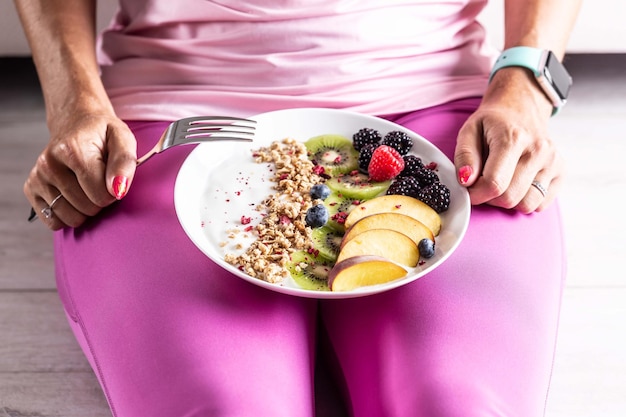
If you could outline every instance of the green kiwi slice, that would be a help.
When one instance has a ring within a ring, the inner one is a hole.
[[[314,248],[319,251],[317,255],[324,258],[333,263],[336,261],[339,251],[343,235],[344,234],[329,226],[326,225],[312,230],[312,239]]]
[[[291,254],[291,260],[286,266],[292,278],[297,285],[306,290],[325,291],[329,291],[327,278],[332,266],[331,262],[323,258],[314,256],[305,251],[297,251]]]
[[[391,181],[375,182],[371,181],[368,175],[357,171],[352,171],[348,173],[338,175],[328,180],[326,184],[329,188],[339,194],[349,198],[364,200],[371,199],[383,193],[389,188]]]
[[[341,233],[345,233],[345,227],[343,221],[349,212],[358,207],[364,200],[346,197],[333,191],[324,201],[324,204],[327,208],[329,212],[329,219],[326,225]]]
[[[326,174],[333,176],[358,169],[358,153],[354,148],[351,140],[344,136],[333,134],[325,134],[310,138],[304,143],[309,153],[309,159],[315,164],[323,167]]]

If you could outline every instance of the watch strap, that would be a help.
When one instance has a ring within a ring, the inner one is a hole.
[[[492,69],[490,76],[490,81],[496,72],[502,68],[514,66],[527,68],[533,72],[536,77],[540,75],[541,60],[544,50],[537,48],[522,46],[505,49],[497,59]]]

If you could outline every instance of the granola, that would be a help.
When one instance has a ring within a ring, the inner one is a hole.
[[[311,239],[311,228],[305,224],[305,216],[308,209],[315,204],[309,193],[312,186],[320,182],[320,177],[314,171],[314,164],[308,159],[306,146],[290,137],[254,151],[253,156],[256,163],[271,163],[274,167],[273,180],[275,193],[267,197],[256,209],[263,214],[263,220],[249,231],[257,236],[248,249],[241,255],[225,254],[225,260],[249,275],[273,283],[280,283],[290,275],[286,267],[293,252],[299,250],[313,250]]]

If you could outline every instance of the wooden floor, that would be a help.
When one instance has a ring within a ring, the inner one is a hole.
[[[562,198],[562,208],[567,230],[566,237],[570,259],[570,274],[563,305],[561,328],[547,417],[626,417],[626,283],[622,256],[626,243],[626,216],[618,201],[626,192],[624,160],[626,156],[626,56],[599,56],[599,60],[588,56],[572,56],[567,60],[576,82],[569,105],[551,124],[552,133],[569,162],[569,176]],[[39,224],[26,222],[29,207],[22,193],[22,184],[34,160],[47,139],[42,100],[30,67],[4,59],[0,61],[0,399],[0,417],[111,417],[94,375],[69,331],[55,290],[51,246],[51,234]]]

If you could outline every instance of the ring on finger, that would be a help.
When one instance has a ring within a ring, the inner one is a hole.
[[[534,180],[531,185],[537,189],[542,195],[545,198],[548,192],[547,188],[540,183],[539,181],[535,180]]]
[[[57,201],[64,195],[60,194],[54,198],[48,206],[44,207],[41,211],[42,215],[47,219],[49,219],[53,217],[53,208]]]

